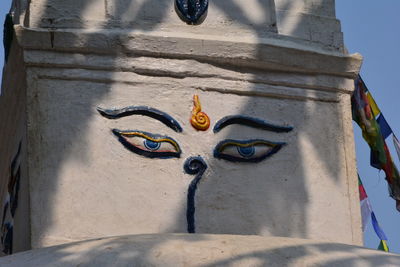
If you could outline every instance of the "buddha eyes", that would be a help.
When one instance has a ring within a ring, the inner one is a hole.
[[[173,139],[171,137],[148,133],[141,131],[125,131],[114,129],[111,131],[117,136],[120,143],[127,149],[137,154],[150,158],[179,158],[181,154],[181,150],[179,144]],[[250,140],[236,140],[228,139],[218,143],[214,150],[214,157],[217,158],[233,162],[250,162],[257,163],[278,152],[286,143],[272,142],[265,140],[258,139]]]
[[[214,149],[214,157],[217,158],[227,160],[233,162],[251,162],[256,163],[261,161],[274,154],[280,150],[286,143],[280,143],[272,142],[265,140],[258,139],[252,140],[233,140],[229,139],[220,142]]]
[[[124,147],[132,152],[145,157],[152,158],[180,158],[182,152],[178,143],[170,137],[137,130],[124,130],[112,129],[113,133]],[[239,140],[226,139],[217,144],[214,150],[214,157],[233,162],[250,162],[254,163],[259,162],[278,152],[286,143],[266,141],[261,139]],[[178,121],[163,111],[147,106],[129,106],[117,109],[107,109],[98,107],[97,110],[105,119],[114,120],[129,116],[144,116],[159,121],[177,133],[181,133],[183,130]],[[240,125],[271,132],[282,133],[287,133],[292,131],[294,127],[287,125],[280,125],[266,121],[262,119],[243,115],[230,115],[222,118],[215,124],[213,130],[214,134],[218,134],[221,130],[232,125]],[[192,126],[197,130],[206,131],[210,124],[200,128],[198,115],[201,114],[201,106],[197,95],[195,95],[191,121]]]
[[[117,129],[113,129],[112,132],[117,136],[119,141],[124,147],[133,152],[140,155],[151,158],[179,158],[181,154],[181,150],[177,142],[173,139],[167,136],[158,135],[140,131],[122,131]]]

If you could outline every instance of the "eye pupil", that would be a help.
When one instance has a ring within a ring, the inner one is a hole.
[[[150,140],[145,140],[144,142],[144,146],[148,149],[152,151],[159,149],[159,148],[161,144],[159,142],[155,142]]]
[[[254,155],[255,151],[255,150],[254,146],[250,146],[246,147],[237,147],[237,149],[240,155],[246,158],[248,158]]]

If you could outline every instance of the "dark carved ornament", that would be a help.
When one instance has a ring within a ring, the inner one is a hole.
[[[188,24],[193,25],[197,25],[202,23],[205,19],[207,15],[209,0],[175,0],[175,9],[178,15],[182,20]]]

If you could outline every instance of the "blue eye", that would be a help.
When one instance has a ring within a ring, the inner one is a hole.
[[[145,147],[150,150],[153,151],[155,151],[159,149],[161,145],[161,143],[159,142],[155,142],[147,139],[143,141]]]
[[[237,147],[237,152],[238,150],[239,154],[245,158],[249,158],[255,154],[255,147],[253,146],[250,146],[246,147]]]
[[[234,162],[252,162],[254,163],[259,162],[271,156],[279,151],[285,144],[280,142],[269,142],[271,141],[257,139],[253,140],[232,140],[229,139],[222,141],[215,147],[214,152],[214,157]]]

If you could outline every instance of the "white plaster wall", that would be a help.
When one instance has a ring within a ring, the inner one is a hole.
[[[290,93],[286,93],[286,97],[274,98],[251,96],[252,90],[268,91],[271,86],[251,83],[229,82],[224,79],[156,77],[131,73],[102,73],[103,81],[97,79],[96,71],[52,71],[44,69],[32,69],[29,110],[30,162],[33,247],[39,247],[96,237],[128,234],[186,232],[186,206],[187,188],[193,177],[182,172],[186,157],[200,155],[205,159],[209,167],[200,183],[196,196],[196,226],[199,233],[248,234],[299,237],[347,243],[360,243],[361,234],[357,213],[351,203],[357,199],[357,192],[348,190],[355,188],[354,162],[346,160],[349,153],[345,143],[343,119],[349,120],[349,96],[330,92],[338,97],[328,101],[290,100]],[[284,135],[240,126],[232,126],[215,135],[212,131],[198,132],[188,124],[194,93],[199,94],[204,111],[210,116],[213,126],[217,120],[227,115],[242,114],[258,117],[280,124],[294,125],[294,131]],[[138,130],[167,135],[178,141],[183,151],[181,159],[148,159],[126,150],[111,133],[112,128]],[[216,144],[225,138],[242,139],[260,138],[288,143],[278,154],[258,164],[228,162],[213,158],[212,153]],[[159,122],[146,117],[136,116],[114,120],[109,120],[99,115],[95,107],[122,107],[130,105],[147,105],[167,112],[181,123],[184,133],[176,133]],[[249,96],[196,89],[197,84],[203,88],[208,84],[221,89],[246,87]],[[189,62],[182,61],[180,66],[183,71]],[[85,79],[76,77],[76,73],[87,74]],[[115,81],[111,84],[105,81],[110,79]],[[286,79],[290,80],[290,74],[286,74]]]

